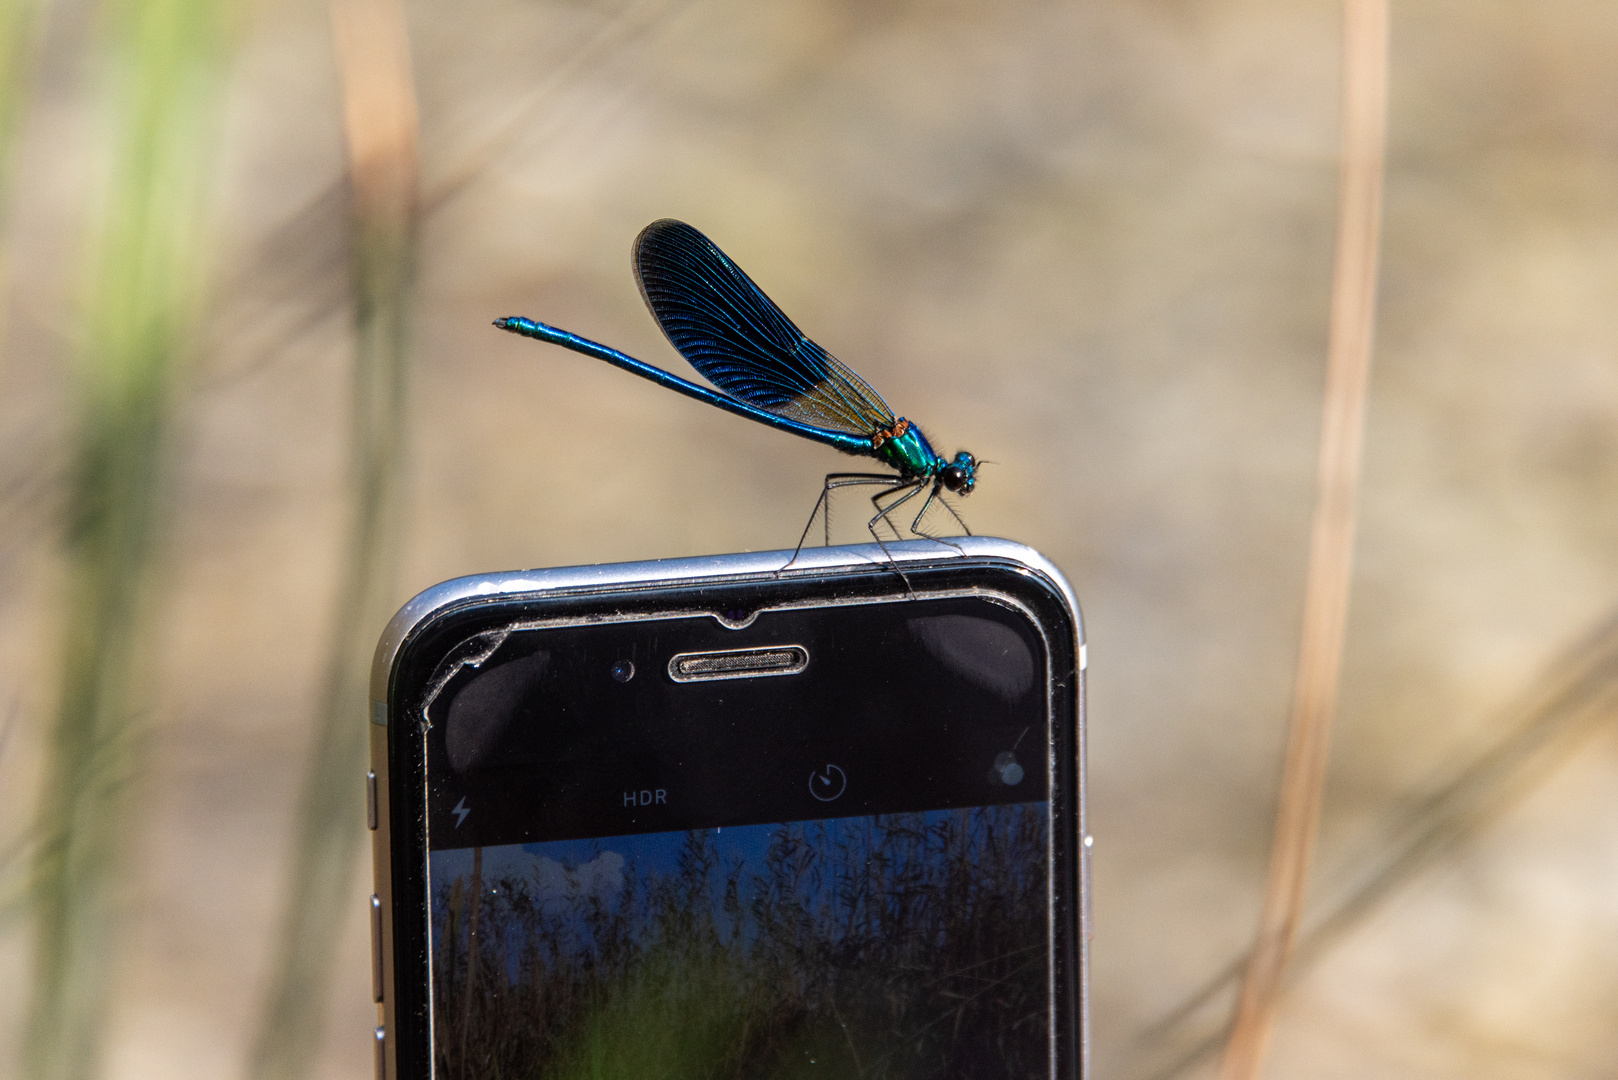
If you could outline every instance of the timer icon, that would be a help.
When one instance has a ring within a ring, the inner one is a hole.
[[[835,800],[843,794],[847,781],[846,774],[838,767],[829,763],[823,772],[812,772],[809,779],[809,789],[812,796],[819,801],[827,802]]]

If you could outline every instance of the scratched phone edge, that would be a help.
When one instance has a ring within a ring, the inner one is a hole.
[[[1083,617],[1077,598],[1065,576],[1042,554],[1027,545],[995,537],[977,536],[952,539],[959,551],[925,540],[888,543],[886,549],[870,544],[804,549],[793,562],[793,552],[784,550],[475,574],[448,580],[420,592],[401,607],[385,628],[375,652],[370,679],[371,721],[385,726],[389,683],[397,653],[425,619],[464,602],[533,594],[554,596],[653,585],[688,585],[719,578],[731,581],[810,578],[862,566],[948,564],[962,559],[1007,561],[1040,574],[1056,587],[1074,618],[1076,647],[1086,643]]]

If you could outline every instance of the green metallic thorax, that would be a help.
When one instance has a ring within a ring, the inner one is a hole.
[[[934,476],[947,464],[933,449],[917,426],[911,423],[903,435],[886,441],[874,451],[875,456],[899,472],[902,478],[909,479]]]

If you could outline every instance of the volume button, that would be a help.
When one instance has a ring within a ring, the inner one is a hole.
[[[384,998],[384,986],[382,904],[379,897],[374,894],[370,897],[371,917],[371,935],[373,947],[373,1001],[380,1003]]]
[[[374,1029],[375,1063],[375,1070],[376,1080],[387,1080],[386,1073],[386,1027],[379,1026]]]
[[[366,780],[367,788],[367,816],[368,828],[373,831],[377,830],[379,822],[378,784],[376,775],[374,771],[368,771]]]

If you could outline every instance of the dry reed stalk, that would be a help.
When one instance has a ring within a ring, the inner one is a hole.
[[[272,977],[248,1073],[258,1080],[292,1080],[306,1076],[319,1044],[338,940],[351,897],[354,872],[362,838],[361,785],[368,740],[367,681],[374,645],[393,608],[393,568],[397,556],[410,292],[417,217],[417,114],[405,15],[399,0],[332,0],[330,11],[340,78],[353,207],[352,277],[356,339],[350,442],[350,519],[316,733],[308,761]]]
[[[1260,1074],[1304,898],[1318,824],[1332,720],[1337,694],[1349,596],[1365,405],[1373,338],[1386,120],[1388,0],[1344,0],[1344,80],[1340,206],[1331,305],[1324,414],[1301,639],[1273,844],[1257,939],[1247,969],[1221,1069],[1221,1080],[1255,1080]]]
[[[1618,718],[1618,614],[1615,610],[1594,631],[1555,658],[1537,676],[1511,710],[1506,734],[1404,808],[1371,845],[1359,872],[1344,876],[1353,883],[1320,909],[1297,936],[1287,974],[1290,985],[1391,896],[1412,882],[1422,870],[1467,842],[1532,792],[1595,734]],[[1241,978],[1249,958],[1245,955],[1234,960],[1134,1038],[1137,1046],[1168,1062],[1135,1071],[1135,1075],[1153,1080],[1174,1080],[1216,1052],[1228,1033],[1225,1029],[1188,1039],[1183,1030],[1222,992]]]

